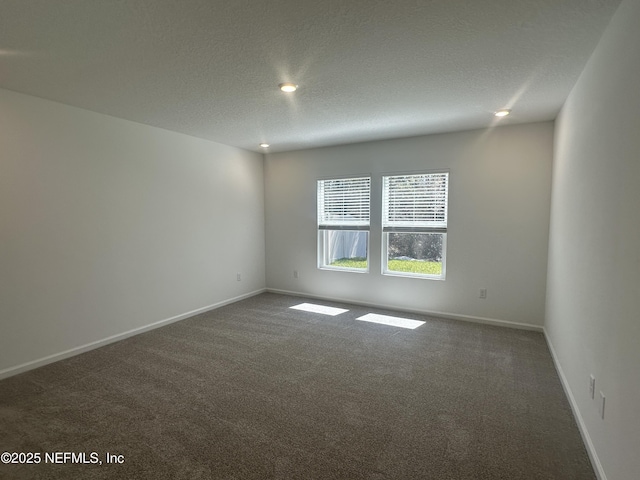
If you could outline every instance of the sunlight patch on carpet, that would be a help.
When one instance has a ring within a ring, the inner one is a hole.
[[[299,310],[310,312],[313,313],[317,313],[326,315],[335,316],[349,311],[344,309],[315,304],[307,303],[303,303],[289,308]]]
[[[410,329],[414,329],[424,324],[426,322],[398,317],[370,313],[363,316],[357,318],[357,320],[365,321],[369,322]]]

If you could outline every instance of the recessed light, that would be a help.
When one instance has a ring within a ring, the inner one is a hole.
[[[271,145],[267,143],[261,143],[258,145],[262,148],[267,148]]]
[[[493,114],[497,117],[503,117],[508,116],[511,112],[511,110],[507,109],[502,109],[497,111]]]
[[[280,84],[279,85],[280,90],[288,93],[297,91],[298,85],[289,82],[285,82]]]

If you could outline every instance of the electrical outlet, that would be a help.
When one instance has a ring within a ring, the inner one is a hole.
[[[601,390],[599,393],[600,394],[599,413],[601,418],[604,419],[605,411],[605,396]]]
[[[237,273],[237,280],[238,282],[241,281],[241,273]]]
[[[299,271],[295,270],[293,272],[293,277],[297,279],[298,277],[298,272]]]
[[[589,390],[590,398],[593,399],[595,398],[595,377],[592,375],[590,375],[589,386]]]
[[[487,289],[485,288],[481,288],[479,291],[479,298],[482,299],[486,299],[487,297]]]

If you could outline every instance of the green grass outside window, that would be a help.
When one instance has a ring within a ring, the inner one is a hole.
[[[433,261],[411,260],[388,260],[388,270],[392,272],[414,273],[418,274],[438,276],[442,274],[442,263]],[[334,261],[330,266],[359,269],[367,269],[367,262],[366,258],[344,258]]]

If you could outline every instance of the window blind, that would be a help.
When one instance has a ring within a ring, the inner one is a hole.
[[[423,231],[427,229],[431,231],[446,231],[447,225],[448,179],[448,172],[437,173],[388,176],[383,176],[383,217],[382,221],[383,231]]]
[[[370,221],[370,178],[366,177],[318,181],[318,228],[323,229],[368,229]]]

